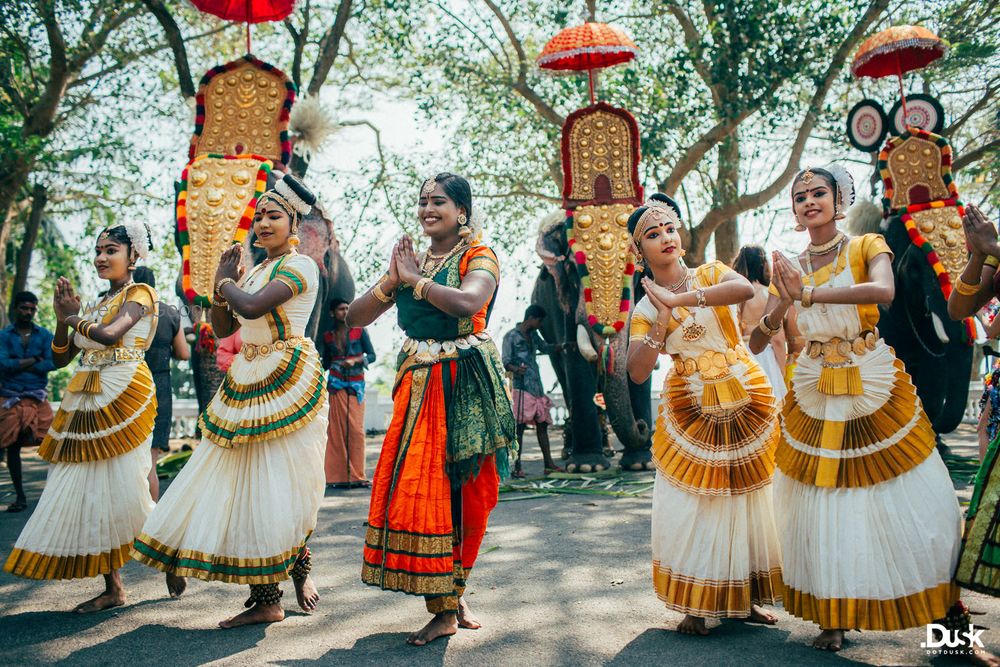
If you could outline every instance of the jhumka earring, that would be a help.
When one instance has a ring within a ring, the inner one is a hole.
[[[254,247],[259,248],[264,248],[264,246],[259,239],[260,238],[256,238],[252,244]]]
[[[472,230],[468,224],[468,217],[463,213],[458,215],[457,220],[459,227],[458,233],[461,238],[466,238],[472,234]]]
[[[681,257],[684,257],[686,254],[686,250],[682,248],[679,253],[680,258]]]

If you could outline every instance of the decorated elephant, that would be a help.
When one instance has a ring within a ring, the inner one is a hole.
[[[925,130],[911,128],[889,139],[878,158],[883,184],[882,208],[873,205],[853,212],[851,228],[853,232],[881,231],[894,254],[893,263],[896,285],[895,298],[891,305],[881,307],[880,332],[906,366],[934,429],[939,435],[953,431],[961,421],[966,408],[975,334],[972,320],[952,321],[947,314],[947,300],[953,285],[964,265],[967,254],[961,219],[964,210],[951,175],[951,147],[943,137]]]
[[[651,381],[638,386],[628,379],[625,367],[627,332],[623,329],[609,339],[596,336],[588,322],[583,289],[574,261],[567,258],[567,241],[563,224],[564,215],[557,215],[555,224],[544,225],[539,235],[538,248],[545,261],[533,288],[532,302],[546,309],[548,316],[544,319],[541,334],[548,343],[570,343],[563,346],[564,351],[553,353],[551,358],[569,413],[565,437],[570,454],[567,469],[570,473],[607,469],[611,464],[603,452],[604,438],[596,396],[602,396],[606,415],[615,434],[626,449],[619,463],[626,470],[651,469],[650,440],[652,420],[650,395]],[[598,350],[606,346],[603,364]]]
[[[223,251],[233,243],[242,243],[248,250],[248,264],[263,260],[263,252],[252,247],[252,222],[257,200],[276,171],[291,163],[292,140],[289,134],[289,118],[295,99],[295,85],[282,71],[249,55],[210,69],[201,80],[197,95],[196,123],[189,150],[189,160],[176,187],[176,243],[183,262],[178,291],[190,310],[195,332],[192,366],[199,409],[203,410],[221,382],[223,375],[216,367],[216,339],[209,324],[208,310],[218,261]],[[329,325],[328,297],[335,295],[350,301],[354,295],[354,283],[339,250],[332,222],[319,205],[298,224],[299,252],[311,256],[319,266],[321,280],[316,305],[306,329],[306,335],[314,338],[323,327]]]

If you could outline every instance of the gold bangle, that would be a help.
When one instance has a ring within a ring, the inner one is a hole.
[[[420,279],[414,287],[414,298],[417,300],[422,300],[425,298],[425,294],[426,290],[433,281],[429,278],[424,277]]]
[[[772,337],[778,333],[780,329],[780,324],[778,327],[772,328],[767,324],[767,319],[768,315],[767,313],[762,316],[760,321],[758,327],[768,338]]]
[[[62,346],[57,345],[54,340],[53,340],[50,346],[53,353],[60,354],[68,352],[70,348],[70,344],[68,341],[66,345]]]
[[[77,333],[88,339],[91,339],[90,333],[89,333],[93,326],[95,326],[94,323],[89,322],[81,320],[77,322],[75,328]]]
[[[956,282],[955,289],[960,295],[967,296],[972,296],[978,293],[981,285],[981,281],[975,284],[971,284],[967,283],[959,276]]]
[[[810,308],[813,304],[813,294],[815,287],[811,286],[804,286],[802,292],[801,299],[801,303],[804,308]]]
[[[395,299],[385,293],[382,288],[381,280],[375,284],[371,291],[372,295],[381,302],[387,304],[392,303]]]
[[[227,284],[231,283],[235,285],[236,281],[232,278],[226,277],[228,278],[224,278],[217,283],[214,288],[214,294],[220,298],[220,299],[225,300],[225,298],[221,291],[223,287]]]

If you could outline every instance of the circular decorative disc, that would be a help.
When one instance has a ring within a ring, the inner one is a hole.
[[[890,130],[895,136],[903,133],[907,127],[914,127],[937,134],[944,128],[944,114],[943,107],[934,97],[924,94],[914,94],[906,97],[906,106],[907,116],[904,120],[901,100],[895,103],[889,113]]]
[[[885,113],[881,106],[875,100],[865,99],[854,106],[848,114],[847,127],[847,133],[850,143],[856,148],[864,152],[875,152],[879,149],[886,134],[887,126]]]

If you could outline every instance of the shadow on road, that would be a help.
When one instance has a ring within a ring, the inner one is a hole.
[[[311,667],[317,665],[376,664],[380,667],[399,665],[410,666],[416,664],[423,666],[443,665],[446,652],[450,638],[441,638],[422,647],[409,646],[405,643],[409,633],[384,632],[361,637],[350,649],[332,649],[318,659],[279,660],[272,663],[285,667]]]
[[[214,661],[229,658],[254,647],[264,638],[267,625],[247,626],[227,631],[219,629],[202,629],[194,630],[150,624],[142,626],[104,642],[76,651],[59,662],[63,665],[127,665],[144,661],[141,656],[154,647],[159,657],[158,663],[174,667],[193,667]]]

